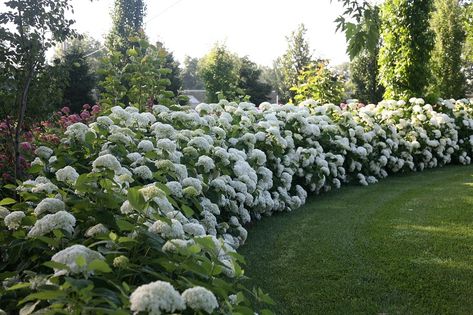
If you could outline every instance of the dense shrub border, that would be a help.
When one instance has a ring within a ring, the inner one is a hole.
[[[135,108],[114,107],[108,115],[99,117],[91,124],[76,123],[68,127],[63,140],[56,148],[38,147],[30,172],[38,176],[17,187],[7,186],[19,192],[18,200],[8,199],[1,200],[0,267],[0,304],[6,312],[23,308],[24,312],[42,309],[54,313],[110,313],[149,312],[153,314],[183,312],[251,314],[262,305],[251,305],[248,296],[263,304],[272,301],[259,290],[248,291],[239,282],[244,276],[240,264],[244,259],[234,251],[245,242],[247,232],[242,225],[277,211],[292,210],[304,204],[308,191],[317,192],[338,188],[342,183],[355,181],[366,185],[395,172],[420,170],[455,162],[470,164],[473,144],[473,109],[469,100],[447,100],[433,106],[424,104],[423,99],[411,99],[409,103],[392,101],[361,107],[357,103],[340,107],[332,104],[320,105],[312,101],[302,102],[300,106],[240,103],[199,104],[195,109],[176,107],[154,106],[152,112],[141,113]]]

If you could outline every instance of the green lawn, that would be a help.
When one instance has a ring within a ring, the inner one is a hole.
[[[240,250],[247,260],[246,273],[251,278],[250,283],[260,287],[278,302],[274,309],[279,314],[473,314],[473,166],[452,166],[440,169],[391,177],[368,187],[348,186],[336,191],[314,197],[307,202],[306,206],[291,213],[283,213],[266,218],[249,229],[249,237],[246,244]]]

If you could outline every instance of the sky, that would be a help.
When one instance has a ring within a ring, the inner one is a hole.
[[[331,4],[330,0],[168,0],[146,0],[147,14],[145,18],[145,30],[151,41],[160,40],[182,62],[185,56],[202,57],[218,42],[225,43],[230,50],[241,56],[248,55],[255,63],[271,66],[274,59],[283,54],[287,47],[286,37],[302,22],[308,30],[307,37],[315,56],[330,59],[333,65],[348,61],[344,34],[335,32],[335,18],[343,12],[343,7],[335,0]],[[75,27],[80,33],[87,33],[101,42],[111,27],[110,11],[113,5],[113,0],[73,0]]]

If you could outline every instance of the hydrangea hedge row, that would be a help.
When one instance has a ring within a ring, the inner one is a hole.
[[[455,162],[469,164],[473,154],[473,107],[469,100],[447,100],[433,106],[424,104],[423,99],[411,99],[409,103],[388,101],[359,108],[358,104],[350,104],[342,108],[333,104],[321,105],[307,100],[299,106],[240,103],[201,104],[194,108],[154,106],[152,112],[139,113],[137,109],[116,107],[90,124],[77,123],[68,127],[61,144],[55,148],[39,147],[30,171],[36,177],[15,188],[18,194],[17,200],[7,198],[0,202],[0,279],[0,306],[6,313],[23,309],[24,315],[41,309],[50,313],[77,314],[181,313],[252,314],[256,310],[262,314],[271,314],[263,307],[272,300],[260,290],[247,290],[242,283],[244,274],[240,266],[244,260],[235,250],[247,240],[246,223],[275,212],[295,209],[305,203],[308,193],[326,191],[351,181],[366,185],[395,172],[421,170]]]

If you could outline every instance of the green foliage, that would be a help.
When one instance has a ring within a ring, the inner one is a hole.
[[[181,73],[181,77],[183,88],[187,90],[200,90],[204,89],[204,83],[199,75],[198,71],[198,67],[199,59],[188,56],[186,56],[184,60],[184,67]]]
[[[380,72],[380,82],[385,88],[384,97],[388,99],[407,99],[415,95],[425,95],[431,74],[429,69],[431,52],[434,44],[433,38],[433,34],[430,28],[430,17],[432,9],[432,0],[388,0],[382,5],[381,12],[381,19],[382,23],[381,28],[382,46],[380,50],[379,62]]]
[[[19,115],[23,106],[26,114],[32,116],[46,114],[57,106],[61,97],[61,86],[63,82],[60,69],[53,65],[48,65],[45,60],[45,51],[51,47],[57,41],[62,41],[74,33],[70,28],[74,20],[64,18],[64,11],[71,9],[69,0],[54,1],[50,0],[42,1],[34,0],[5,1],[5,10],[0,13],[0,105],[2,114]]]
[[[344,14],[338,17],[335,21],[337,24],[337,30],[345,31],[346,39],[348,44],[347,51],[351,59],[353,59],[364,51],[367,51],[372,54],[378,51],[380,38],[380,29],[381,23],[379,13],[379,6],[370,4],[366,0],[359,4],[359,1],[353,0],[340,0],[343,4],[345,8]],[[347,19],[354,20],[353,22],[348,21]]]
[[[230,100],[237,100],[244,92],[239,86],[239,76],[240,66],[238,57],[227,49],[225,45],[217,44],[209,53],[200,60],[199,65],[199,76],[203,79],[207,95],[207,102],[217,102],[219,99],[224,98]]]
[[[465,82],[465,77],[462,71],[462,53],[465,36],[461,19],[462,11],[458,0],[435,0],[435,11],[432,17],[432,27],[435,33],[435,44],[432,56],[433,81],[433,89],[437,94],[445,98],[459,98],[464,96]]]
[[[271,91],[271,86],[268,84],[262,81],[262,71],[257,64],[253,62],[246,56],[240,59],[239,87],[250,97],[249,100],[253,103],[258,105],[268,100],[268,96]]]
[[[87,104],[91,104],[95,102],[94,96],[92,91],[96,86],[97,77],[94,72],[97,68],[98,64],[96,57],[87,57],[87,55],[101,47],[99,43],[87,37],[77,37],[63,44],[63,49],[57,51],[56,56],[60,61],[60,66],[62,66],[65,72],[65,78],[66,85],[63,91],[63,100],[62,104],[70,107],[72,111],[78,113],[82,109],[82,105]]]
[[[378,77],[378,51],[371,53],[365,49],[363,52],[359,54],[351,61],[350,65],[351,81],[354,85],[355,89],[353,95],[357,99],[366,103],[376,103],[383,99],[384,88],[379,84]]]
[[[473,96],[473,2],[466,0],[462,8],[462,15],[463,25],[466,35],[464,48],[463,52],[464,68],[464,72],[466,77],[467,83],[466,87],[469,94]]]
[[[298,78],[298,84],[290,89],[296,93],[294,99],[297,104],[310,98],[323,104],[331,103],[338,104],[343,100],[344,92],[343,84],[338,76],[328,68],[328,62],[323,60],[317,63],[312,63],[302,71]]]
[[[166,88],[170,91],[174,93],[174,95],[178,95],[182,87],[181,73],[179,61],[175,60],[173,53],[166,49],[163,43],[157,42],[156,44],[159,54],[164,56],[162,67],[170,70],[169,74],[163,74],[163,78],[170,80],[170,85]]]
[[[115,0],[114,4],[114,8],[112,12],[112,21],[113,25],[111,30],[107,37],[106,45],[109,50],[120,52],[125,59],[127,56],[127,51],[135,42],[130,38],[142,33],[143,21],[146,11],[146,7],[143,0]]]
[[[285,53],[275,61],[274,65],[275,73],[277,80],[277,86],[278,94],[282,102],[287,102],[296,95],[293,90],[291,92],[291,88],[298,84],[298,78],[300,74],[312,61],[312,56],[309,45],[306,39],[306,34],[307,30],[303,24],[300,24],[297,30],[293,31],[290,36],[286,37],[288,45],[288,47]]]
[[[125,57],[118,51],[109,51],[107,55],[103,60],[103,64],[100,73],[104,79],[98,84],[102,89],[100,96],[100,104],[105,108],[109,108],[115,106],[124,106],[131,105],[140,109],[144,109],[146,105],[150,106],[156,103],[164,105],[170,105],[173,101],[174,93],[166,89],[171,83],[168,77],[172,72],[172,70],[164,67],[168,55],[166,51],[150,44],[143,36],[130,38],[131,47],[127,51],[127,56],[128,62],[123,66],[122,61]]]

